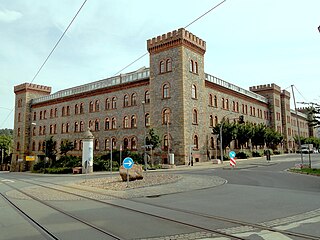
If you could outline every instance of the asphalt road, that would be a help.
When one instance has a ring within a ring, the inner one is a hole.
[[[108,202],[134,208],[140,211],[146,211],[153,214],[187,222],[229,233],[244,239],[303,239],[305,238],[289,237],[279,233],[256,229],[245,226],[241,227],[211,219],[206,219],[199,216],[187,214],[186,212],[194,212],[200,215],[223,217],[250,223],[256,223],[282,230],[288,230],[320,237],[320,177],[310,176],[291,173],[285,170],[300,162],[300,155],[287,155],[283,156],[273,156],[269,164],[263,159],[239,161],[235,169],[229,168],[227,161],[221,166],[208,165],[200,168],[183,168],[178,171],[170,171],[174,173],[195,178],[209,178],[215,175],[227,180],[226,184],[208,188],[155,196],[138,198],[133,202],[124,199],[112,200]],[[111,207],[104,207],[100,204],[85,200],[70,200],[48,201],[58,207],[66,209],[101,226],[107,226],[112,232],[124,234],[122,239],[155,239],[159,240],[170,239],[206,239],[227,239],[212,235],[205,236],[197,229],[165,221],[138,213],[128,213],[124,210]],[[43,206],[39,207],[29,200],[21,200],[17,202],[52,228],[61,229],[58,233],[61,239],[83,239],[89,237],[92,230],[71,221],[66,217],[47,209]],[[7,202],[0,200],[0,232],[7,234],[0,234],[0,239],[47,239],[40,235],[36,235],[35,230],[22,218],[14,211],[10,211]],[[64,182],[70,179],[81,178],[85,176],[54,176],[21,175],[21,179],[34,180],[41,179],[54,182]],[[320,154],[314,154],[311,161],[316,167],[320,160]],[[10,189],[4,183],[0,185],[0,193],[6,193]],[[8,182],[19,188],[27,187],[27,183]],[[74,234],[73,229],[81,229],[83,235]],[[0,174],[1,179],[5,178],[6,174]],[[28,232],[31,238],[25,237]],[[178,208],[185,212],[177,212]]]

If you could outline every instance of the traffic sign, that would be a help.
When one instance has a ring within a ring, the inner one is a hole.
[[[123,167],[126,169],[131,169],[133,167],[134,163],[132,158],[128,157],[126,157],[123,161]]]
[[[230,159],[231,158],[235,158],[236,154],[234,151],[231,151],[229,154]]]

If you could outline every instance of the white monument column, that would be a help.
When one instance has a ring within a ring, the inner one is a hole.
[[[88,128],[88,129],[84,134],[82,142],[83,144],[82,149],[82,173],[92,173],[93,171],[93,141],[94,137],[92,133],[90,132],[90,128]]]

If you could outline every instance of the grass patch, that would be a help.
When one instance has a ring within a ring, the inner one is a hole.
[[[320,176],[320,169],[314,168],[304,168],[298,169],[300,168],[294,168],[289,170],[292,172],[306,174],[318,176]]]

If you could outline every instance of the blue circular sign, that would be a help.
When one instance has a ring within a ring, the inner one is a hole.
[[[236,154],[234,151],[231,151],[229,154],[230,159],[231,158],[235,158]]]
[[[128,157],[127,157],[123,160],[123,164],[122,164],[125,169],[131,169],[133,167],[134,163],[132,158]]]

